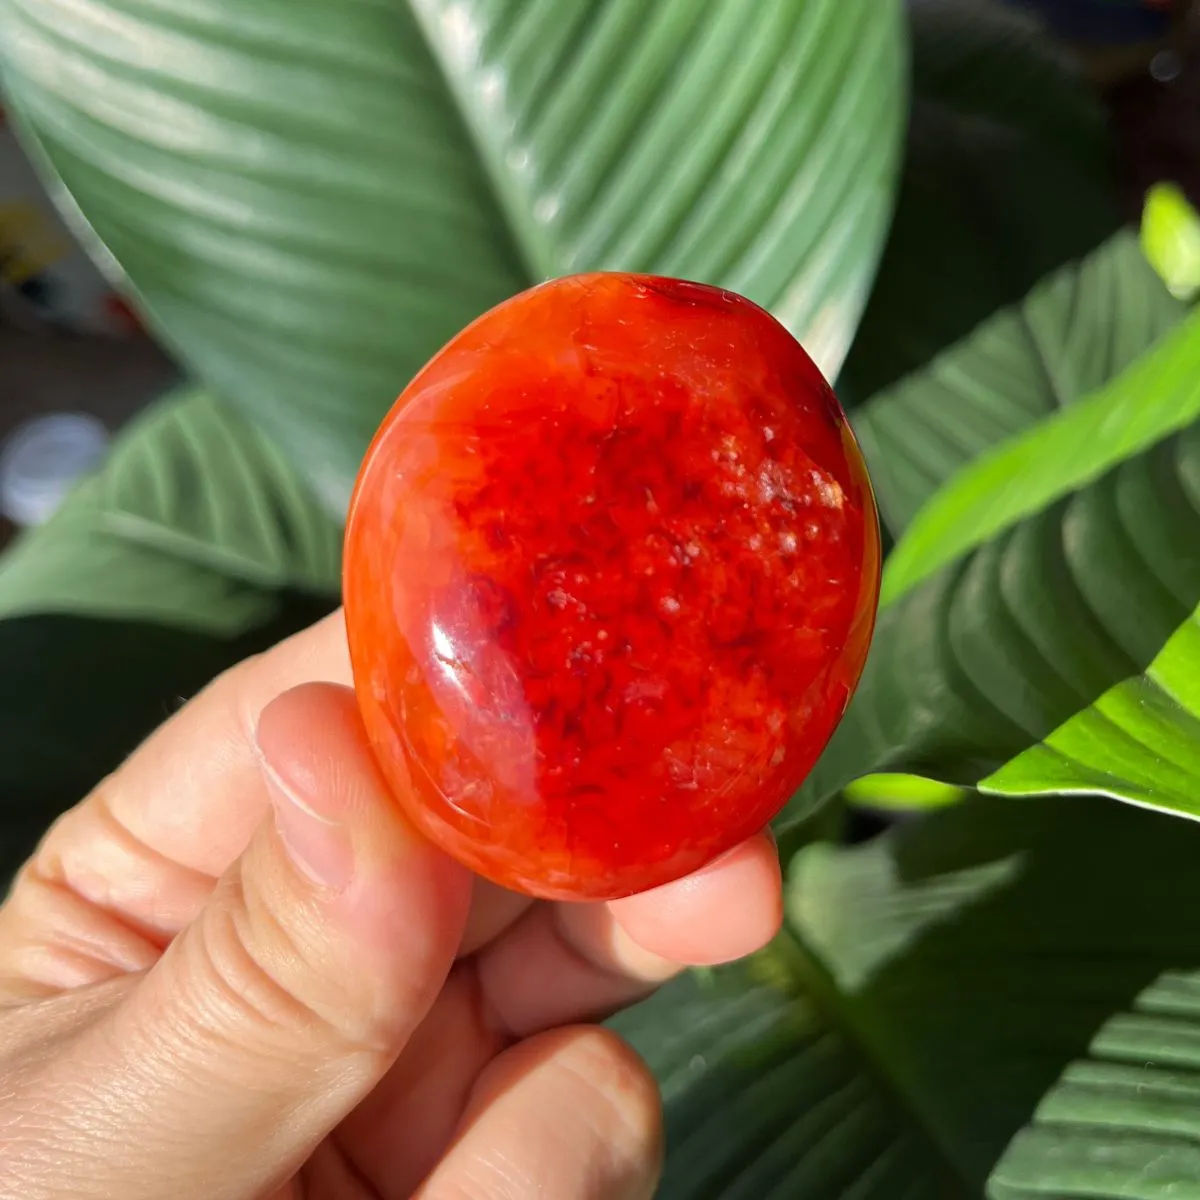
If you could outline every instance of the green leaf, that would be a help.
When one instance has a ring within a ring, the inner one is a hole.
[[[879,773],[865,776],[849,783],[843,790],[844,798],[853,805],[884,812],[896,811],[901,812],[939,808],[965,798],[971,793],[966,789],[916,776],[894,773]]]
[[[1038,280],[1096,247],[1116,229],[1119,219],[1103,106],[1076,66],[1033,17],[1002,0],[913,0],[908,6],[913,53],[912,102],[905,163],[894,222],[869,303],[837,388],[845,401],[856,405],[922,366],[1001,308],[1020,300]]]
[[[749,1200],[803,1196],[810,1200],[928,1200],[932,1198],[1196,1200],[1200,1190],[1200,901],[1193,866],[1200,851],[1200,829],[1093,799],[1059,799],[1031,805],[981,799],[946,809],[857,848],[811,846],[795,859],[788,879],[788,930],[759,960],[719,971],[714,980],[682,980],[613,1023],[648,1059],[663,1083],[669,1156],[661,1195],[668,1200]]]
[[[1147,257],[1173,294],[1184,300],[1191,300],[1200,289],[1200,219],[1179,187],[1173,184],[1160,183],[1151,188],[1146,198],[1141,229],[1142,244]]]
[[[1173,330],[1105,388],[994,448],[952,479],[916,517],[887,563],[883,591],[884,603],[890,603],[943,566],[1070,493],[1085,487],[1117,464],[1192,422],[1200,413],[1200,316],[1193,316]]]
[[[14,870],[46,825],[111,771],[153,729],[222,670],[317,620],[337,604],[341,530],[276,449],[236,413],[202,391],[185,390],[158,404],[124,430],[100,472],[81,483],[47,525],[24,534],[0,560],[0,857],[0,878]]]
[[[278,450],[237,413],[204,391],[187,389],[152,407],[127,428],[100,472],[83,482],[49,524],[23,536],[0,561],[0,617],[53,613],[149,620],[229,637],[272,617],[277,603],[274,593],[283,588],[335,596],[339,589],[341,529]]]
[[[899,536],[930,496],[966,464],[1050,414],[1095,391],[1126,368],[1183,316],[1184,306],[1171,297],[1146,260],[1133,233],[1123,231],[1083,261],[1065,267],[1037,287],[1020,304],[998,312],[973,333],[918,372],[876,396],[853,414],[854,427],[871,468],[882,517],[891,532]]]
[[[660,1080],[666,1118],[667,1162],[657,1200],[881,1200],[947,1200],[968,1194],[914,1121],[908,1122],[881,1084],[869,1077],[854,1046],[824,1014],[792,974],[783,943],[748,964],[719,970],[712,979],[692,974],[667,986],[651,999],[610,1022],[637,1048]]]
[[[905,38],[897,0],[427,0],[1,0],[0,45],[7,86],[27,129],[92,230],[126,272],[156,327],[199,376],[249,412],[298,460],[332,503],[342,502],[369,437],[397,393],[431,353],[484,309],[546,275],[600,268],[659,271],[722,284],[771,307],[832,375],[843,358],[864,304],[889,220],[905,106]]]
[[[1200,644],[1196,629],[1200,584],[1200,318],[1193,315],[1105,391],[1070,408],[965,471],[927,508],[895,551],[888,606],[882,610],[863,679],[845,719],[792,807],[797,815],[866,771],[906,771],[1008,793],[1096,792],[1170,811],[1200,816],[1196,785],[1200,764]],[[969,551],[951,562],[954,547]]]

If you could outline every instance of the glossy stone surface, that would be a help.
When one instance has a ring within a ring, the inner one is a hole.
[[[376,435],[359,477],[346,535],[345,606],[357,694],[379,763],[411,818],[454,857],[502,885],[551,899],[599,899],[631,894],[691,872],[765,825],[799,785],[833,732],[859,678],[875,618],[880,560],[875,506],[859,452],[831,390],[795,340],[762,310],[729,292],[657,277],[601,274],[560,279],[524,293],[486,314],[449,344],[408,387]]]

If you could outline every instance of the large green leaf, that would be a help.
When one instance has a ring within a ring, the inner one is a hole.
[[[855,405],[922,366],[997,310],[1019,300],[1039,280],[1100,244],[1117,227],[1119,216],[1102,104],[1075,66],[1032,17],[1003,0],[909,0],[913,95],[905,161],[895,218],[873,292],[838,386],[845,401]]]
[[[861,685],[845,719],[793,808],[797,813],[867,770],[910,770],[1008,793],[1097,792],[1172,811],[1200,816],[1200,638],[1196,625],[1200,588],[1200,316],[1191,316],[1104,391],[1063,411],[961,473],[924,511],[898,546],[887,571],[887,597]]]
[[[342,501],[367,440],[395,395],[437,346],[487,307],[543,276],[595,268],[646,269],[720,283],[771,307],[831,374],[839,367],[866,299],[889,218],[905,108],[905,40],[899,0],[313,0],[0,0],[0,46],[7,86],[48,165],[136,288],[154,323],[196,373],[249,411],[303,463],[332,502]]]
[[[818,1007],[793,967],[785,941],[750,963],[706,976],[688,976],[610,1023],[638,1049],[659,1078],[665,1106],[668,1155],[659,1200],[949,1200],[969,1195],[914,1119],[908,1120],[881,1080],[871,1077],[854,1045]]]
[[[0,616],[59,613],[144,620],[231,636],[274,616],[276,591],[287,588],[332,596],[339,591],[341,530],[277,448],[233,410],[204,391],[188,390],[173,395],[136,420],[117,442],[103,469],[80,485],[48,525],[26,534],[0,561]]]
[[[1126,230],[1082,261],[1069,265],[1035,288],[1020,304],[997,313],[972,334],[919,371],[873,398],[853,414],[854,427],[869,463],[883,519],[894,535],[901,533],[925,502],[964,465],[1048,415],[1095,391],[1127,367],[1184,315],[1184,305],[1172,297],[1147,261],[1134,234]]]
[[[202,391],[184,391],[152,408],[123,432],[101,472],[83,482],[47,525],[26,534],[0,560],[0,866],[0,879],[15,867],[45,826],[114,767],[151,730],[221,670],[316,620],[337,603],[341,531],[277,450],[239,416]]]
[[[980,799],[931,816],[858,848],[809,847],[795,860],[790,874],[788,931],[770,951],[751,963],[674,985],[613,1023],[644,1053],[663,1083],[669,1151],[663,1199],[956,1200],[960,1197],[1192,1200],[1200,1196],[1200,899],[1194,864],[1200,853],[1200,830],[1104,801],[1058,799],[1032,805]]]

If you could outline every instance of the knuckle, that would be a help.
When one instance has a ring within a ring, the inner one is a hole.
[[[656,1080],[642,1059],[627,1041],[609,1029],[599,1026],[585,1026],[575,1032],[565,1060],[568,1065],[606,1097],[613,1107],[632,1117],[639,1126],[656,1125],[661,1115],[661,1101]]]
[[[599,1026],[587,1026],[559,1031],[565,1042],[556,1056],[563,1069],[570,1072],[591,1095],[592,1126],[598,1137],[614,1146],[621,1146],[639,1176],[656,1176],[662,1158],[664,1133],[661,1096],[654,1076],[639,1055],[626,1041],[610,1030]]]
[[[205,909],[194,929],[196,937],[184,940],[188,954],[184,969],[194,977],[185,991],[200,1007],[197,1017],[210,1032],[244,1042],[248,1036],[263,1047],[275,1042],[288,1047],[318,1039],[323,1046],[339,1034],[296,985],[297,968],[306,958],[285,926],[247,885],[242,872],[235,869],[222,883],[219,897]]]
[[[244,1042],[248,1035],[264,1046],[311,1046],[322,1055],[386,1054],[395,1050],[388,1011],[362,979],[349,980],[337,964],[341,956],[304,901],[277,887],[258,884],[258,870],[244,858],[227,874],[195,927],[190,968],[199,975],[186,990],[207,1008],[205,1019]]]
[[[609,1031],[597,1026],[574,1026],[544,1032],[517,1044],[494,1060],[477,1082],[466,1112],[467,1132],[417,1195],[423,1200],[480,1200],[484,1197],[583,1196],[596,1199],[651,1200],[662,1167],[662,1118],[657,1086],[648,1069],[628,1044]]]

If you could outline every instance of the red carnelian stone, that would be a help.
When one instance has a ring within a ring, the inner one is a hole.
[[[832,391],[797,342],[768,314],[739,295],[650,275],[594,274],[548,282],[499,305],[457,336],[414,378],[376,435],[355,488],[346,541],[345,610],[358,699],[381,769],[410,818],[453,857],[501,885],[550,899],[604,899],[648,889],[696,869],[766,825],[808,773],[845,710],[864,663],[876,611],[880,560],[876,509],[859,451]]]

